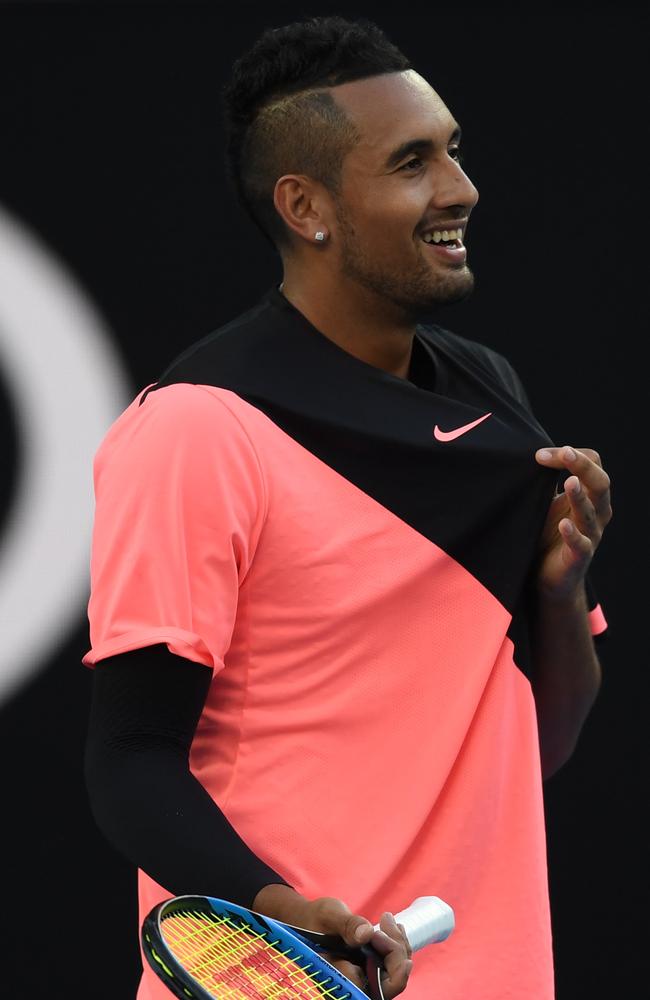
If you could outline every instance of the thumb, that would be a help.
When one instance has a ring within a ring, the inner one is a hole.
[[[374,927],[367,919],[360,915],[353,913],[341,900],[329,897],[325,897],[314,901],[318,909],[319,922],[326,933],[338,934],[349,946],[357,948],[369,942],[374,932]]]

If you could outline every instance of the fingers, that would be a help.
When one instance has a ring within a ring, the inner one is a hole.
[[[408,938],[406,932],[404,925],[400,923],[396,923],[401,935],[405,945],[406,949],[407,958],[411,959],[412,955],[412,948]]]
[[[304,926],[322,933],[339,937],[349,946],[356,949],[369,942],[374,932],[373,925],[364,917],[352,913],[348,906],[339,899],[332,897],[320,897],[308,903]],[[327,960],[362,991],[366,991],[367,985],[365,973],[361,966],[345,958],[332,954],[326,954]]]
[[[385,970],[382,974],[382,990],[386,1000],[391,1000],[405,989],[412,968],[411,951],[404,929],[397,924],[393,915],[387,912],[382,915],[378,930],[365,918],[352,912],[341,900],[327,897],[312,901],[315,912],[314,917],[320,931],[339,935],[348,945],[357,948],[368,943],[381,956]],[[367,984],[360,968],[346,959],[333,957],[329,960],[348,978],[360,988],[367,991]]]
[[[335,934],[342,938],[349,946],[357,948],[361,945],[369,943],[374,931],[373,925],[363,917],[352,913],[345,903],[338,899],[331,897],[322,897],[311,902],[310,907],[313,912],[312,928],[330,934]]]
[[[386,1000],[390,1000],[404,990],[407,984],[413,965],[411,957],[412,951],[403,927],[397,924],[392,913],[386,912],[381,917],[379,926],[380,930],[374,932],[371,942],[374,949],[382,956],[385,972],[382,978],[382,990]]]
[[[327,960],[359,989],[367,993],[367,983],[366,978],[361,968],[347,960],[338,957],[334,955],[326,955]]]
[[[589,538],[594,544],[598,544],[603,529],[612,517],[609,477],[602,467],[600,456],[595,450],[586,448],[574,449],[570,445],[557,448],[544,448],[536,452],[536,458],[539,463],[551,468],[565,468],[572,474],[564,483],[565,493],[571,505],[572,517],[575,527]]]
[[[373,925],[366,919],[351,912],[344,904],[337,900],[332,900],[331,903],[338,904],[338,908],[334,905],[329,910],[331,918],[338,927],[337,933],[343,938],[346,943],[354,947],[368,943],[373,933]]]
[[[541,464],[556,468],[560,468],[572,462],[579,460],[581,455],[592,463],[602,468],[602,463],[599,455],[595,450],[587,448],[573,448],[570,446],[567,445],[559,447],[548,447],[540,449],[536,453],[536,457]]]

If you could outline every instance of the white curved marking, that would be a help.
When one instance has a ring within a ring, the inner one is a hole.
[[[24,681],[56,653],[71,628],[78,626],[89,597],[89,564],[94,504],[92,473],[93,455],[105,432],[132,396],[129,377],[111,343],[112,335],[74,279],[37,238],[0,208],[0,359],[18,424],[21,471],[0,543],[0,700],[5,699]]]

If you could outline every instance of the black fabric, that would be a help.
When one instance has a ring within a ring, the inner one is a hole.
[[[141,396],[138,404],[145,407],[151,395],[177,383],[211,385],[231,391],[263,414],[317,458],[442,549],[494,595],[509,612],[516,608],[555,486],[556,473],[535,463],[534,450],[552,443],[525,403],[519,380],[506,359],[480,342],[464,338],[435,324],[417,324],[410,382],[356,358],[322,333],[275,287],[271,287],[254,307],[185,349]],[[449,431],[488,416],[475,430],[450,444],[434,438],[434,427]]]
[[[525,676],[531,677],[531,657],[526,603],[540,535],[558,480],[557,472],[535,463],[534,450],[553,443],[535,418],[519,376],[505,357],[484,344],[456,334],[436,324],[417,324],[408,380],[363,362],[323,334],[274,286],[252,308],[185,349],[141,396],[138,404],[145,407],[150,394],[179,383],[211,385],[230,390],[263,413],[303,447],[455,559],[513,615],[509,636],[513,643],[515,663]],[[450,444],[435,437],[434,429],[451,430],[479,420],[479,426]]]
[[[251,851],[189,769],[189,749],[210,686],[212,671],[207,667],[172,654],[162,643],[104,659],[95,666],[85,761],[86,780],[93,816],[109,843],[173,895],[192,894],[211,895],[250,907],[261,887],[273,883],[288,884]]]

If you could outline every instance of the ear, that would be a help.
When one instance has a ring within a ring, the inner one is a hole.
[[[320,230],[330,234],[331,228],[329,223],[330,209],[324,188],[305,175],[290,175],[279,177],[274,189],[274,204],[277,211],[289,229],[301,239],[313,246],[315,233]]]

